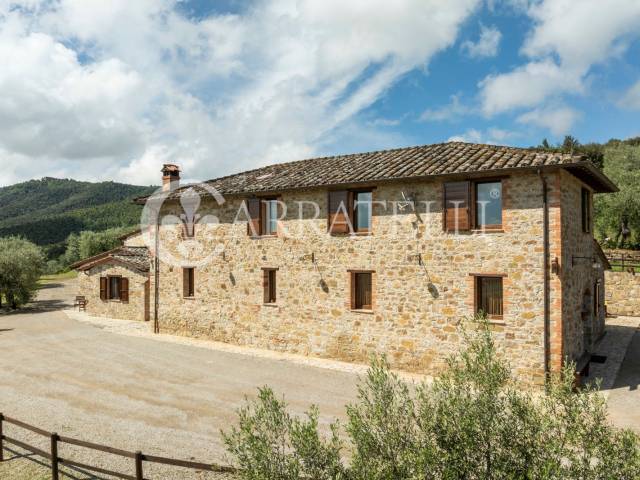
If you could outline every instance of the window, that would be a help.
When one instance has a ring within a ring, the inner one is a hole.
[[[443,187],[444,191],[443,198],[444,202],[443,209],[443,227],[445,231],[450,232],[468,231],[472,228],[479,229],[498,230],[502,228],[502,182],[498,180],[472,182],[468,181],[446,182]]]
[[[247,209],[249,217],[248,228],[248,235],[253,237],[264,236],[273,236],[277,235],[278,214],[278,208],[279,200],[276,198],[251,198],[246,200]]]
[[[119,276],[107,276],[100,278],[100,297],[102,301],[111,300],[118,300],[124,302],[129,302],[129,283],[128,278]]]
[[[361,192],[354,192],[354,205],[353,209],[354,213],[354,228],[356,232],[361,233],[369,232],[371,228],[371,223],[372,191],[363,191]]]
[[[372,293],[372,272],[363,272],[355,271],[351,273],[351,308],[355,310],[372,310],[372,304],[373,300]]]
[[[261,206],[262,222],[261,220],[262,230],[261,235],[277,235],[278,207],[278,199],[264,199]]]
[[[502,226],[502,183],[493,181],[491,182],[479,182],[475,184],[475,227],[479,229],[500,229]]]
[[[367,234],[371,232],[372,220],[372,190],[341,190],[339,191],[330,191],[328,195],[328,231],[333,234],[343,234],[352,233]]]
[[[109,278],[108,296],[109,300],[120,299],[120,277],[111,276],[107,278]]]
[[[192,267],[183,268],[183,297],[188,298],[195,296],[194,271],[195,269]]]
[[[591,193],[587,188],[582,188],[581,195],[581,206],[582,228],[582,232],[589,233],[591,230]]]
[[[486,314],[489,319],[501,319],[503,316],[503,278],[500,276],[476,276],[475,281],[476,292],[475,309],[476,313],[481,313]]]
[[[273,268],[263,268],[263,302],[266,304],[275,304],[277,299],[276,294],[276,275],[277,269]]]

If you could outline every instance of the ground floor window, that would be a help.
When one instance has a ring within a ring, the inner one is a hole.
[[[373,272],[368,271],[364,272],[360,271],[353,271],[351,274],[351,308],[357,310],[372,310],[373,306],[373,290],[372,286],[373,282]]]
[[[195,297],[195,282],[194,267],[183,268],[183,297]]]
[[[110,275],[105,277],[100,277],[100,297],[102,301],[111,300],[119,300],[125,302],[129,302],[129,285],[128,278],[115,275]]]
[[[503,280],[502,276],[475,276],[476,299],[475,304],[476,313],[484,314],[491,319],[501,319],[503,316]]]
[[[276,283],[276,275],[277,269],[273,268],[263,268],[263,302],[266,304],[272,304],[276,303],[277,298]]]

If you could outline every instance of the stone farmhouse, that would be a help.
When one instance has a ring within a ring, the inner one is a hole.
[[[152,205],[157,217],[137,234],[124,239],[123,246],[77,263],[80,293],[86,297],[88,314],[150,322],[156,332],[172,333],[293,353],[357,362],[367,362],[372,354],[386,354],[393,367],[436,375],[461,344],[461,327],[472,325],[475,313],[487,315],[500,348],[518,378],[529,384],[543,384],[546,373],[558,370],[565,358],[577,362],[579,370],[588,365],[591,350],[604,332],[604,271],[609,265],[592,234],[592,194],[618,191],[613,183],[589,161],[580,156],[498,146],[452,142],[440,144],[281,163],[192,185],[179,186],[180,170],[176,165],[163,166],[163,192],[135,201]]]

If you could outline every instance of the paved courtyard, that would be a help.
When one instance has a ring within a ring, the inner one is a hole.
[[[285,396],[293,411],[302,412],[315,402],[320,408],[323,425],[337,417],[344,418],[344,405],[355,399],[357,376],[365,367],[264,352],[169,336],[151,337],[147,324],[109,320],[78,319],[64,311],[76,291],[72,281],[51,284],[42,290],[34,306],[19,313],[0,315],[0,412],[61,434],[129,450],[140,450],[144,453],[227,464],[220,431],[236,423],[235,411],[243,403],[245,395],[254,396],[258,387],[268,384]],[[640,431],[640,391],[640,335],[637,330],[640,319],[622,318],[608,321],[609,327],[598,352],[608,356],[604,365],[593,365],[592,374],[605,376],[604,392],[608,397],[612,422]],[[131,462],[119,462],[110,456],[65,447],[62,453],[82,461],[130,472]],[[150,478],[215,478],[210,475],[190,473],[175,468],[155,467],[148,470]],[[9,425],[4,432],[48,448],[46,440],[24,434]]]

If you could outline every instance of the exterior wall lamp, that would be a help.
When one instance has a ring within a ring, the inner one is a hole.
[[[559,261],[557,257],[555,257],[552,262],[551,265],[551,272],[556,275],[559,275],[560,273],[560,266]]]

